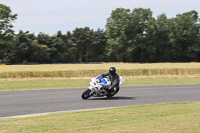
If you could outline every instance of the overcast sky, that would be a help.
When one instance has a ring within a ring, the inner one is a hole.
[[[188,11],[195,10],[200,14],[200,0],[0,0],[0,3],[10,7],[12,11],[12,14],[18,14],[17,20],[13,23],[15,32],[18,32],[19,30],[28,31],[36,33],[42,32],[51,35],[56,34],[60,30],[64,35],[68,31],[73,31],[76,27],[80,28],[81,27],[85,27],[87,26],[95,30],[99,28],[104,30],[107,18],[110,17],[111,12],[117,8],[126,8],[130,9],[139,8],[150,8],[153,13],[153,16],[156,17],[164,12],[169,18],[175,17],[177,14],[181,14]]]

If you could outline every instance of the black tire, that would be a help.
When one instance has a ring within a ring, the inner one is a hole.
[[[81,98],[85,100],[91,97],[90,93],[91,91],[92,90],[88,89],[83,92],[81,97],[83,97]]]
[[[119,89],[119,85],[116,89],[116,93],[112,94],[112,91],[107,94],[106,96],[109,98],[110,98],[117,94],[120,88]]]

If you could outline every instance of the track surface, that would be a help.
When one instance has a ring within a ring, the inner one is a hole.
[[[78,88],[64,89],[57,89],[37,90],[15,91],[6,91],[0,92],[0,118],[21,115],[41,113],[50,112],[65,111],[87,109],[100,108],[113,107],[128,106],[148,104],[152,104],[174,102],[181,102],[196,101],[200,101],[200,85],[167,85],[165,86],[136,86],[122,87],[117,95],[110,99],[105,98],[107,97],[97,98],[91,98],[87,100],[81,100],[81,94],[85,89]]]

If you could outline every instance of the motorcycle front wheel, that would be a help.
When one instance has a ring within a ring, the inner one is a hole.
[[[90,93],[91,91],[92,90],[88,89],[83,92],[81,97],[83,98],[81,99],[85,99],[83,100],[90,98],[91,97]]]

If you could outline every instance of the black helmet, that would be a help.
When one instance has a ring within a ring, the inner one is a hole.
[[[116,68],[114,67],[110,67],[109,72],[109,74],[114,75],[116,72]]]

